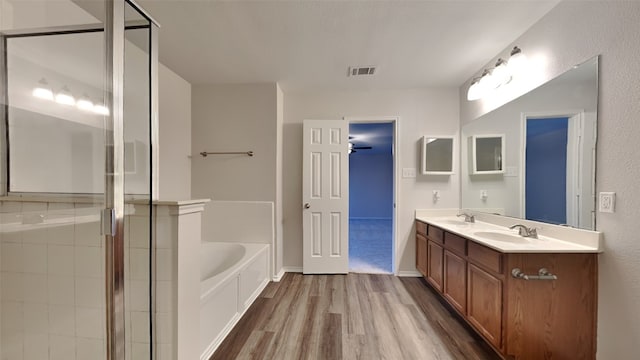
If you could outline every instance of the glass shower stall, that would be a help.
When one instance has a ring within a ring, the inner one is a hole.
[[[155,142],[157,125],[157,23],[132,1],[118,0],[73,1],[69,0],[44,1],[0,0],[0,360],[53,359],[159,359],[155,343],[154,300],[154,249],[151,202],[154,198]]]

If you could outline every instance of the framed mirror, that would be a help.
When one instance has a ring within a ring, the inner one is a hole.
[[[461,208],[469,210],[501,214],[512,217],[565,225],[591,230],[595,229],[595,155],[597,131],[598,73],[598,58],[594,57],[564,73],[530,92],[463,126],[461,130],[462,139],[477,139],[492,134],[503,134],[502,151],[502,173],[474,176],[473,156],[461,156]],[[474,141],[461,142],[461,154],[473,153]],[[479,152],[479,143],[474,151]]]
[[[453,159],[454,137],[438,136],[424,136],[422,139],[422,150],[421,152],[422,162],[421,166],[422,170],[422,174],[429,175],[449,175],[453,174]]]
[[[471,168],[470,170],[472,175],[485,174],[500,174],[504,173],[505,146],[504,147],[505,135],[473,135],[469,137],[470,145],[470,161]]]

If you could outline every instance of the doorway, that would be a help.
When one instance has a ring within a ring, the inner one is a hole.
[[[395,122],[366,120],[359,121],[351,120],[349,126],[349,271],[361,273],[394,273],[394,231],[395,173],[394,144]]]

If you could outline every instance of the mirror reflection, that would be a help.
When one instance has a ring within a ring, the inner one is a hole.
[[[503,172],[478,175],[473,172],[472,156],[463,156],[461,160],[462,208],[500,214],[520,218],[587,229],[595,229],[595,154],[597,119],[597,81],[598,58],[594,57],[543,85],[462,127],[461,136],[466,139],[499,133],[504,134],[502,146],[505,152]],[[472,154],[472,142],[462,141],[462,154]]]

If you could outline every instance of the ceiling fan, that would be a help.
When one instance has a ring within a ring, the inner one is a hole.
[[[348,150],[349,154],[357,152],[356,150],[368,150],[373,148],[370,146],[358,146],[354,144],[351,142],[349,142],[348,145]]]

